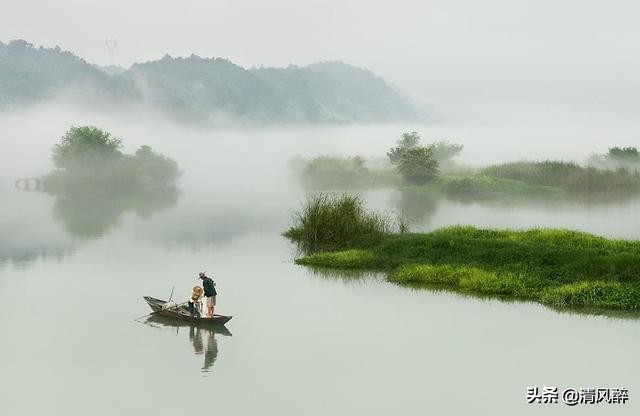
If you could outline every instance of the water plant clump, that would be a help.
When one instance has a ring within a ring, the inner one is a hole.
[[[297,243],[305,250],[325,250],[370,244],[381,239],[385,235],[398,231],[406,230],[406,224],[400,219],[396,221],[384,214],[368,211],[362,199],[356,195],[321,193],[308,198],[300,211],[295,214],[294,225],[283,234],[287,237]]]

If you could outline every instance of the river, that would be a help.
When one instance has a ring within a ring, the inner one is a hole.
[[[399,131],[397,126],[203,132],[162,125],[123,123],[114,127],[129,149],[144,142],[175,158],[184,172],[178,193],[149,202],[62,200],[37,192],[19,192],[12,187],[14,178],[46,172],[50,147],[72,120],[62,119],[53,123],[30,123],[8,140],[0,186],[0,370],[0,411],[6,415],[56,414],[77,415],[150,414],[307,415],[539,414],[566,414],[571,408],[563,404],[527,405],[526,386],[629,388],[630,401],[624,405],[579,405],[581,414],[637,414],[640,364],[635,350],[640,343],[640,326],[634,317],[599,316],[556,311],[537,304],[474,298],[441,291],[417,291],[394,286],[375,273],[360,275],[323,274],[292,264],[297,250],[281,236],[306,193],[291,176],[286,163],[295,154],[356,154],[360,146],[366,155],[378,154],[391,146]],[[430,197],[392,190],[376,190],[361,193],[371,207],[390,212],[406,211],[414,230],[428,230],[454,224],[518,228],[560,226],[618,238],[640,238],[640,200],[633,198],[621,201],[566,201],[472,202]],[[225,330],[194,329],[156,320],[133,321],[149,312],[142,295],[167,298],[175,285],[174,298],[185,300],[202,269],[215,279],[219,294],[216,312],[234,316]],[[546,144],[512,151],[513,157],[552,155],[553,129]],[[472,156],[482,146],[465,138],[470,160],[485,163],[501,159],[506,151]],[[18,132],[16,118],[5,123],[6,132]],[[570,145],[557,147],[563,158],[570,154]],[[441,127],[432,133],[439,138],[448,132]]]

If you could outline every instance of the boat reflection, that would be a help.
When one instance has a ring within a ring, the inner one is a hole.
[[[143,323],[158,328],[162,328],[175,329],[176,335],[179,335],[182,328],[182,332],[188,332],[188,339],[192,346],[194,354],[198,356],[203,356],[203,364],[200,370],[204,373],[210,372],[217,359],[219,350],[218,345],[217,335],[226,336],[232,336],[231,332],[225,327],[221,325],[193,325],[162,316],[155,315],[147,318]]]

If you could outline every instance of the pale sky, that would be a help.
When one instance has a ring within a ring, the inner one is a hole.
[[[639,111],[640,81],[639,25],[640,3],[629,0],[592,1],[588,0],[425,0],[421,1],[325,0],[3,0],[0,9],[0,41],[22,38],[37,45],[60,46],[94,63],[106,65],[109,60],[104,38],[117,38],[116,63],[125,67],[135,62],[159,58],[166,53],[174,56],[195,55],[223,57],[244,66],[285,66],[291,63],[301,65],[323,60],[339,60],[371,70],[420,100],[433,103],[449,115],[472,119],[475,115],[489,111],[491,117],[500,119],[531,111],[544,116],[569,109],[581,121],[604,116],[632,123]]]

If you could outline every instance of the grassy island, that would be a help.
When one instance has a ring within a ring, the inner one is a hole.
[[[122,140],[112,136],[109,132],[93,126],[71,126],[53,150],[53,161],[56,168],[43,178],[45,191],[56,194],[85,192],[135,192],[145,189],[160,188],[174,185],[180,175],[177,163],[173,160],[156,152],[149,146],[140,146],[133,155],[122,153]]]
[[[474,294],[535,301],[555,307],[581,307],[632,310],[640,310],[640,241],[612,240],[580,232],[558,229],[536,229],[524,231],[479,229],[472,227],[450,227],[427,233],[389,232],[388,221],[384,227],[372,227],[362,230],[361,234],[351,234],[347,244],[334,245],[327,251],[316,251],[295,260],[297,264],[338,269],[382,270],[387,272],[387,281],[411,287],[442,288]],[[301,244],[301,239],[318,236],[303,230],[308,222],[312,222],[327,235],[334,236],[338,234],[333,223],[318,224],[318,218],[309,218],[310,212],[303,210],[298,217],[298,222],[285,235]],[[372,215],[365,210],[352,209],[358,215]],[[341,195],[333,201],[334,206],[340,206]],[[315,199],[308,203],[323,204],[322,200]],[[327,245],[316,242],[316,246],[326,249]]]
[[[396,147],[391,148],[386,159],[373,159],[368,161],[362,157],[321,156],[310,159],[297,158],[291,163],[305,188],[316,190],[391,188],[401,188],[406,191],[435,193],[458,199],[470,199],[549,198],[566,197],[573,198],[596,197],[617,198],[640,194],[640,153],[635,147],[610,148],[608,155],[593,155],[586,165],[560,160],[545,160],[508,162],[482,167],[460,165],[453,160],[463,149],[462,145],[445,141],[435,142],[421,146],[421,137],[415,132],[403,133]]]
[[[127,211],[134,211],[139,217],[144,218],[176,204],[179,192],[176,183],[180,175],[178,164],[172,159],[156,152],[150,146],[141,146],[132,154],[123,153],[122,140],[113,136],[108,132],[95,126],[71,126],[53,149],[53,161],[56,168],[42,178],[43,191],[55,197],[54,216],[59,220],[70,235],[77,238],[94,238],[100,236],[117,223],[121,214]]]

